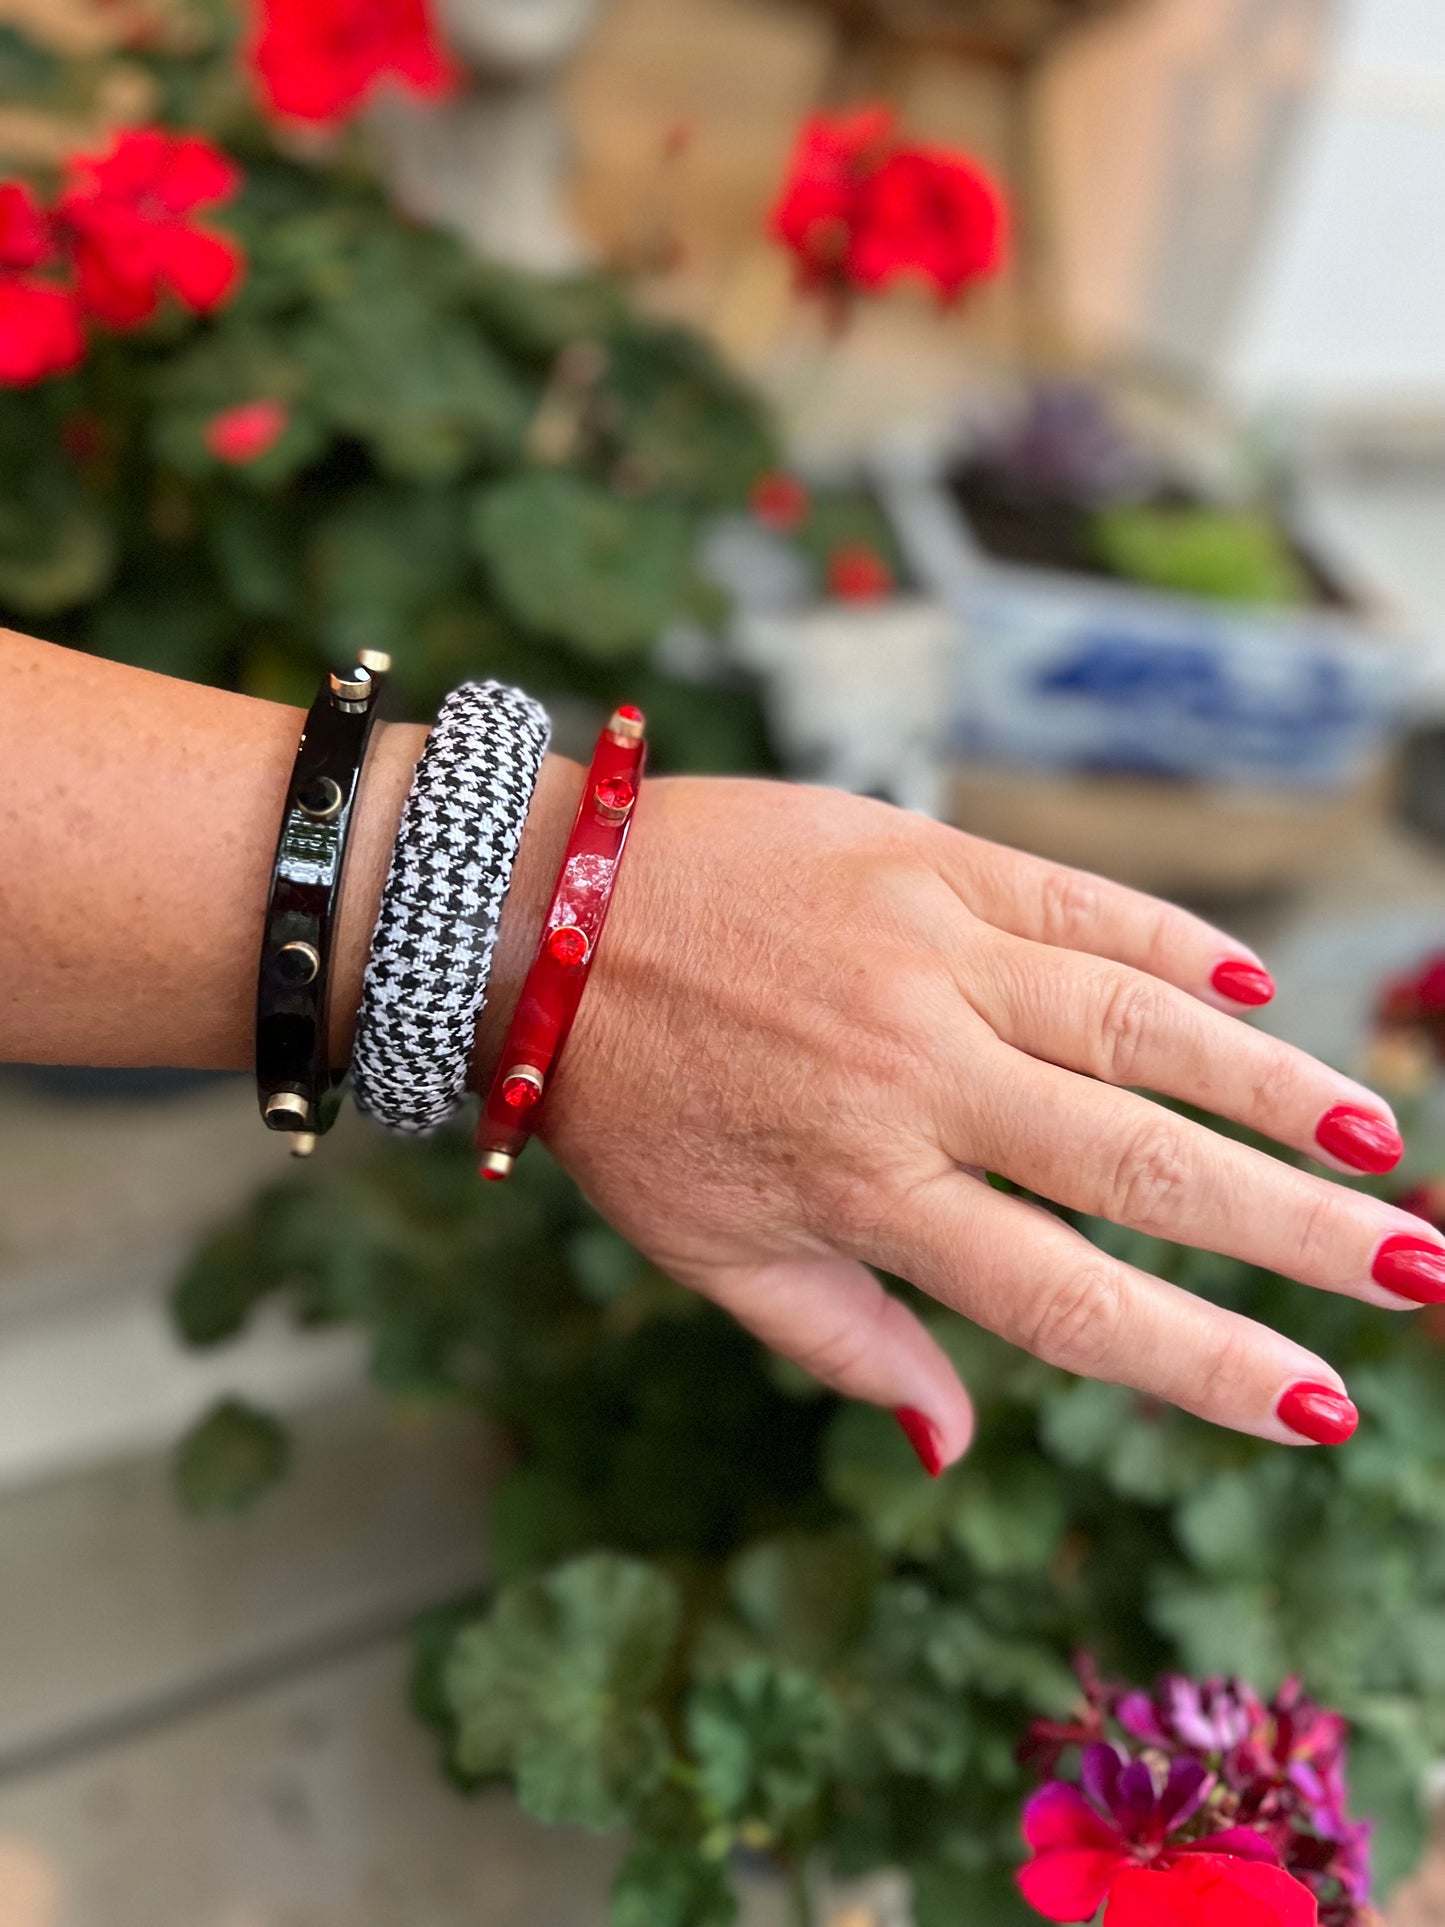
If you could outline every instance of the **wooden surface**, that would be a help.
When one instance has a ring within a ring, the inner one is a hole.
[[[1158,894],[1223,896],[1303,886],[1351,862],[1384,832],[1388,786],[1382,775],[1353,790],[1323,796],[1301,791],[1259,792],[978,766],[959,766],[949,783],[950,820],[975,834],[1102,874]]]

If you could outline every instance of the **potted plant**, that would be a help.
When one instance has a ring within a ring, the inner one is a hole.
[[[953,808],[971,827],[1156,888],[1235,890],[1290,880],[1379,818],[1380,773],[1401,717],[1413,660],[1407,640],[1306,541],[1289,516],[1268,500],[1222,500],[1122,431],[1097,391],[1079,386],[1039,389],[1013,418],[945,444],[897,446],[880,459],[878,476],[909,565],[952,617],[944,751],[955,767]]]

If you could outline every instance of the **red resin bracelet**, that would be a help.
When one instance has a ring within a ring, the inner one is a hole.
[[[575,1018],[608,911],[626,841],[645,759],[644,719],[637,707],[618,707],[599,736],[534,960],[524,981],[478,1126],[479,1174],[496,1182],[509,1178],[518,1155],[537,1126],[540,1105]]]

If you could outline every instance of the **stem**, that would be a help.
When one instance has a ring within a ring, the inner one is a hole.
[[[788,1909],[792,1927],[814,1927],[814,1913],[811,1900],[805,1857],[790,1860],[787,1870],[787,1887]]]

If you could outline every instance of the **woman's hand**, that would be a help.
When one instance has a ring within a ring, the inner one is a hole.
[[[842,1393],[901,1409],[924,1462],[947,1463],[966,1450],[972,1424],[967,1396],[937,1343],[866,1267],[877,1264],[1051,1363],[1168,1400],[1220,1424],[1284,1442],[1337,1442],[1353,1428],[1354,1412],[1332,1367],[1281,1335],[1110,1258],[1054,1216],[988,1187],[981,1173],[994,1170],[1054,1202],[1392,1308],[1445,1297],[1445,1244],[1419,1219],[1210,1132],[1124,1087],[1157,1090],[1248,1125],[1339,1170],[1388,1170],[1403,1148],[1388,1107],[1367,1090],[1230,1015],[1272,992],[1258,959],[1202,921],[1172,906],[866,800],[822,790],[759,782],[676,779],[645,785],[606,938],[547,1107],[552,1147],[606,1217],[665,1271],[726,1307],[755,1333]]]

